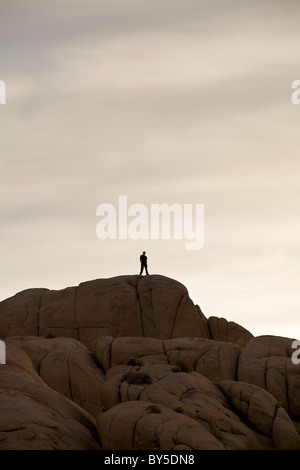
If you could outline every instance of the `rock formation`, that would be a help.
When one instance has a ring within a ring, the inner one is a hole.
[[[192,336],[206,338],[214,338],[226,341],[232,341],[243,345],[252,335],[243,328],[232,322],[228,322],[224,319],[206,318],[198,306],[194,305],[188,294],[187,290],[181,283],[163,276],[155,275],[141,277],[132,275],[85,282],[76,287],[71,287],[57,291],[45,289],[30,289],[23,291],[0,303],[0,337],[24,335],[29,336],[46,336],[50,334],[59,337],[71,337],[90,347],[95,339],[100,336],[106,335],[114,337],[126,336],[137,337],[152,337],[161,339]]]
[[[0,449],[83,449],[128,450],[135,449],[158,450],[277,449],[300,448],[300,367],[291,361],[293,339],[273,336],[255,337],[243,327],[222,318],[213,317],[207,318],[189,297],[187,289],[177,281],[158,275],[144,276],[123,276],[86,282],[78,286],[56,291],[45,289],[28,289],[0,303],[0,338],[6,342],[8,364],[0,365]]]

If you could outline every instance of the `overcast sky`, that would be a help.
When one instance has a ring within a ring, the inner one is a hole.
[[[6,81],[7,105],[0,105],[0,229],[1,269],[0,300],[32,286],[59,289],[92,279],[138,273],[140,252],[147,250],[150,272],[175,278],[186,286],[193,301],[199,304],[206,316],[221,316],[243,325],[255,335],[272,334],[300,339],[300,239],[300,107],[291,103],[291,82],[300,78],[299,59],[299,2],[287,0],[151,0],[43,0],[0,0],[0,80]],[[148,208],[154,203],[205,204],[205,246],[200,251],[186,251],[184,240],[99,240],[96,236],[96,208],[103,203],[118,205],[119,195],[127,195],[129,204],[142,203]]]

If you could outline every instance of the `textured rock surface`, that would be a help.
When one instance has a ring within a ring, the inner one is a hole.
[[[262,337],[253,338],[241,352],[238,379],[242,381],[252,383],[270,392],[293,418],[300,421],[300,365],[293,364],[291,357],[294,350],[291,348],[292,340],[287,338],[272,336],[260,336]]]
[[[141,277],[133,275],[84,282],[77,287],[71,287],[57,291],[45,289],[28,289],[0,303],[0,337],[25,335],[44,336],[50,334],[61,337],[71,337],[78,340],[89,347],[98,336],[109,335],[114,337],[127,336],[138,336],[151,337],[163,339],[190,336],[214,339],[211,333],[208,321],[199,307],[195,305],[189,297],[187,289],[180,283],[164,276],[154,275]],[[253,336],[240,326],[230,322],[226,327],[225,337],[230,336],[235,342],[244,344],[245,337],[249,338]],[[215,317],[211,322],[213,331],[219,338],[222,330],[217,324]]]
[[[107,370],[115,365],[126,364],[131,358],[138,359],[147,364],[171,364],[176,365],[177,362],[184,362],[189,369],[194,370],[201,373],[213,381],[218,381],[224,379],[236,379],[237,368],[241,347],[234,344],[199,338],[179,338],[167,340],[162,340],[151,338],[125,338],[99,337],[93,344],[92,349],[103,369]]]
[[[64,396],[70,399],[79,405],[87,411],[94,415],[101,411],[100,390],[104,380],[104,375],[93,355],[84,345],[73,339],[67,338],[57,338],[49,339],[33,337],[13,337],[7,339],[7,344],[14,344],[27,353],[31,360],[34,368],[42,379],[49,386]]]
[[[99,440],[96,432],[94,419],[88,413],[66,398],[46,385],[33,368],[31,361],[25,353],[15,346],[7,344],[7,364],[0,366],[0,449],[15,450],[39,449],[44,450],[61,449],[59,450],[84,449],[101,449]]]
[[[300,448],[300,366],[291,362],[293,339],[271,336],[255,337],[243,327],[223,318],[211,317],[207,319],[189,297],[186,288],[176,281],[160,276],[121,276],[116,278],[92,281],[59,291],[43,289],[30,289],[0,303],[0,338],[5,339],[7,348],[7,365],[0,365],[0,449],[124,449],[173,450],[272,449]]]
[[[152,412],[149,409],[149,403],[132,401],[116,406],[111,410],[104,414],[99,416],[97,420],[99,434],[104,448],[110,450],[117,449],[124,450],[128,449],[145,450],[157,449],[158,450],[175,450],[178,448],[188,450],[194,449],[199,450],[224,450],[222,444],[203,427],[194,420],[184,415],[177,413],[166,407],[160,406],[155,409],[160,411]]]
[[[227,341],[244,346],[248,343],[247,342],[254,336],[250,332],[234,322],[230,321],[229,323],[225,318],[211,317],[208,319],[208,323],[211,335],[212,338],[219,341]]]
[[[222,381],[220,385],[222,389],[230,399],[235,408],[239,411],[243,418],[255,428],[259,432],[263,435],[271,438],[275,448],[280,449],[285,449],[294,443],[299,442],[299,436],[287,413],[279,404],[273,396],[264,390],[254,385],[241,382],[226,381]]]

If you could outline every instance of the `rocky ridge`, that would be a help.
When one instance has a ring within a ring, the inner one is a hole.
[[[212,450],[300,448],[300,367],[291,361],[293,339],[274,336],[255,337],[243,327],[224,318],[206,317],[198,306],[193,303],[185,286],[175,280],[156,275],[142,277],[132,275],[85,282],[78,286],[56,291],[45,289],[28,289],[0,303],[0,338],[6,342],[7,364],[0,366],[0,449],[74,449],[137,450],[205,449]]]

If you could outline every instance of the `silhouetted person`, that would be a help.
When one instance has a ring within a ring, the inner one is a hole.
[[[141,267],[140,274],[141,276],[144,269],[145,267],[146,275],[149,275],[147,267],[147,258],[145,250],[142,255],[140,257]]]

